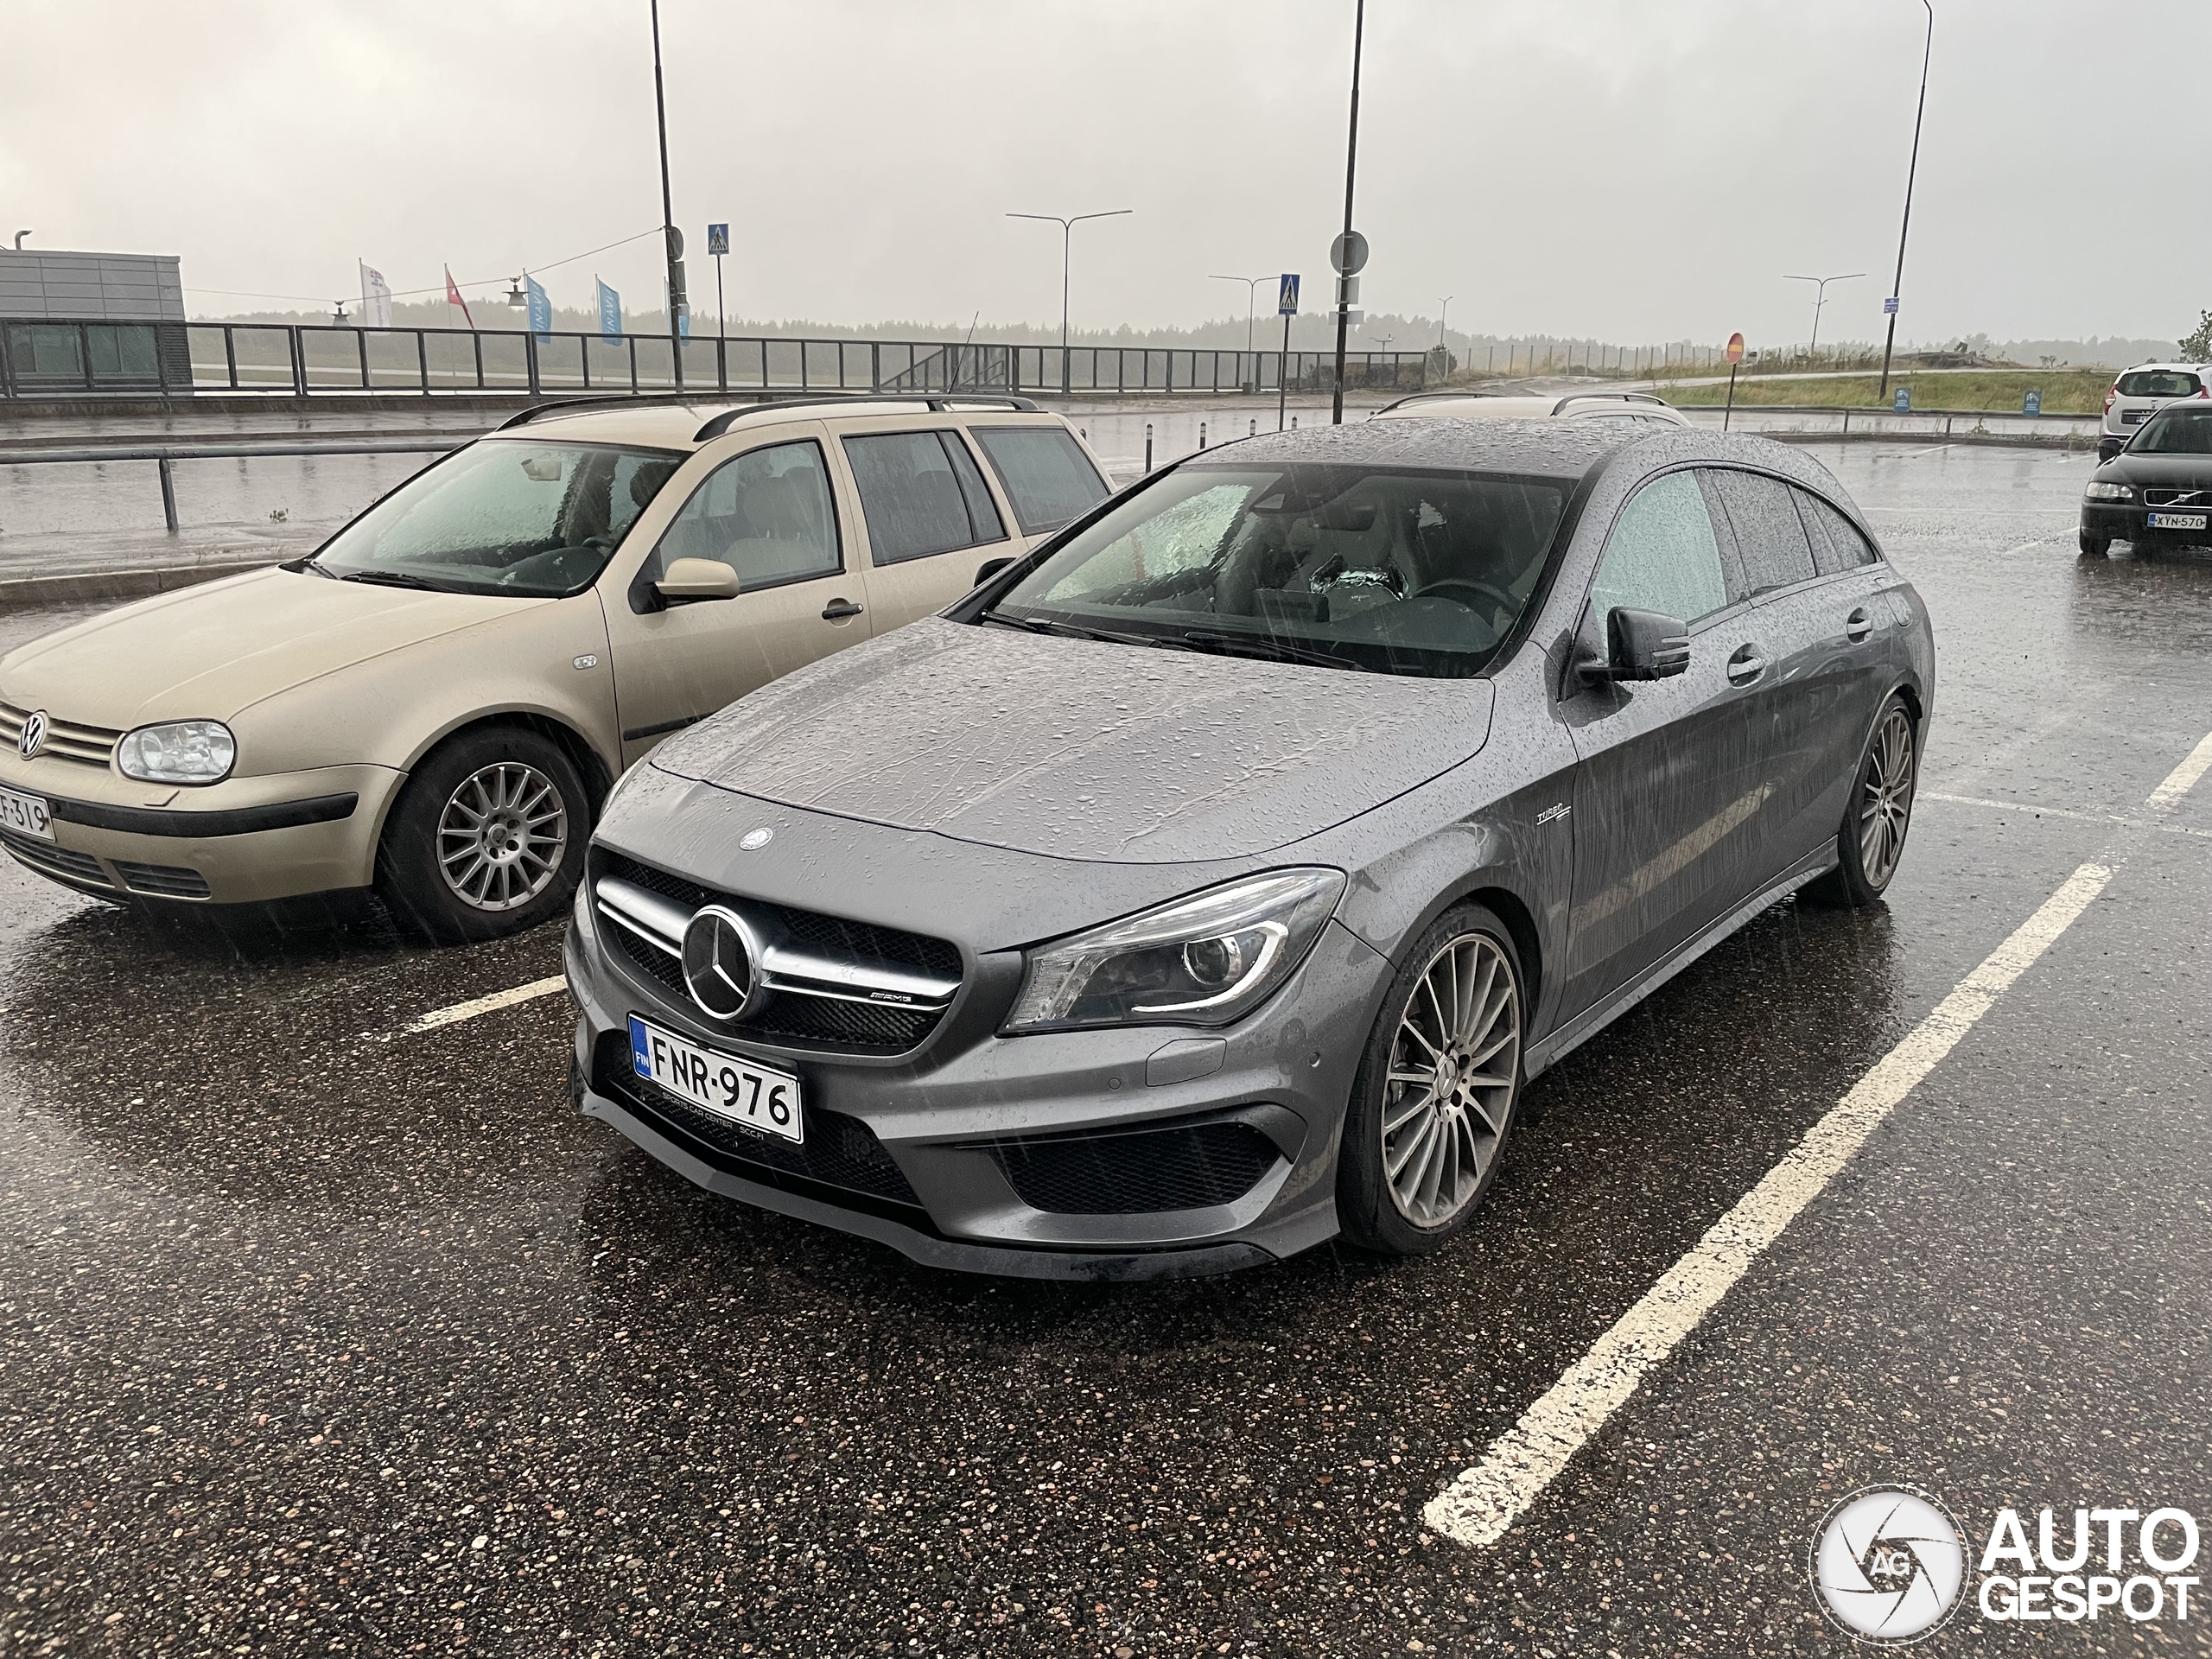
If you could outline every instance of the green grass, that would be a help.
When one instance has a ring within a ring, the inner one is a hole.
[[[2040,389],[2044,413],[2100,414],[2113,378],[2110,371],[2070,369],[2052,371],[1892,372],[1891,387],[1910,386],[1915,408],[2018,413],[2027,389]],[[1878,398],[1879,379],[1875,374],[1810,379],[1768,378],[1753,374],[1738,376],[1734,399],[1738,405],[1784,405],[1865,409],[1889,407],[1888,400]],[[1662,381],[1657,389],[1669,402],[1688,406],[1720,406],[1728,401],[1727,384],[1674,386]]]

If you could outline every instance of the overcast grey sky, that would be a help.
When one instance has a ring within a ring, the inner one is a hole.
[[[1058,320],[1058,230],[1001,216],[1134,207],[1132,218],[1077,227],[1073,308],[1079,326],[1185,324],[1243,307],[1209,272],[1302,270],[1314,293],[1341,213],[1351,0],[663,0],[676,217],[691,239],[694,303],[713,304],[703,223],[731,220],[730,311],[759,318]],[[1454,329],[1712,340],[1740,327],[1758,345],[1804,338],[1809,296],[1783,273],[1874,272],[1834,289],[1824,336],[1875,338],[1895,252],[1924,15],[1917,0],[1375,0],[1369,5],[1357,219],[1375,246],[1363,299],[1371,308],[1431,314],[1447,293]],[[359,255],[401,289],[541,266],[659,222],[646,0],[0,0],[0,234],[29,226],[33,245],[180,253],[196,310],[263,305],[216,289],[313,296],[353,292]],[[1941,0],[1901,333],[1914,338],[2180,333],[2212,299],[2212,232],[2195,84],[2212,52],[2207,0]],[[658,302],[658,251],[649,239],[544,274],[556,303],[587,303],[594,269],[640,307]]]

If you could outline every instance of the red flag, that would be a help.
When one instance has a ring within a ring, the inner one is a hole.
[[[448,302],[461,308],[472,332],[474,327],[472,315],[469,312],[467,303],[450,273],[450,268],[448,264],[444,267]]]

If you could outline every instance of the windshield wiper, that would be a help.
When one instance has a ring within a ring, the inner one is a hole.
[[[1297,646],[1274,639],[1200,631],[1185,632],[1179,637],[1190,648],[1274,661],[1287,662],[1356,671],[1370,671],[1360,664],[1328,652]]]
[[[978,613],[978,620],[993,622],[1040,634],[1085,639],[1095,641],[1137,645],[1157,645],[1172,649],[1185,649],[1176,642],[1149,636],[1100,630],[1056,620],[1020,616],[992,607]]]
[[[423,591],[446,593],[454,590],[411,574],[380,569],[362,569],[349,572],[337,578],[344,582],[403,588]]]

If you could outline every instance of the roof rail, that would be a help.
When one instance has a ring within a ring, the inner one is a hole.
[[[709,418],[695,435],[694,442],[703,443],[725,434],[734,423],[751,415],[798,407],[890,403],[922,404],[932,411],[944,412],[956,404],[994,405],[1023,412],[1041,412],[1041,407],[1032,399],[1011,394],[982,393],[895,393],[855,392],[834,396],[782,397],[766,393],[750,405],[728,410]]]
[[[886,393],[855,391],[834,394],[731,393],[719,391],[700,393],[609,394],[568,398],[528,407],[499,424],[496,430],[505,430],[566,413],[638,406],[711,406],[740,402],[740,407],[725,409],[709,418],[695,435],[694,442],[702,443],[722,434],[739,419],[766,410],[798,407],[886,403],[925,404],[940,413],[954,404],[1001,405],[1019,411],[1040,412],[1041,406],[1030,398],[1007,394],[985,393]]]
[[[1555,416],[1573,402],[1587,400],[1641,402],[1669,407],[1664,399],[1654,394],[1637,391],[1582,392],[1569,394],[1558,400],[1551,412]]]
[[[721,396],[705,397],[691,392],[607,394],[566,398],[527,407],[500,423],[494,430],[503,430],[566,412],[594,409],[642,405],[651,406],[723,402]]]
[[[1383,405],[1376,413],[1421,401],[1438,398],[1503,397],[1526,396],[1531,394],[1482,391],[1460,388],[1417,391]]]

